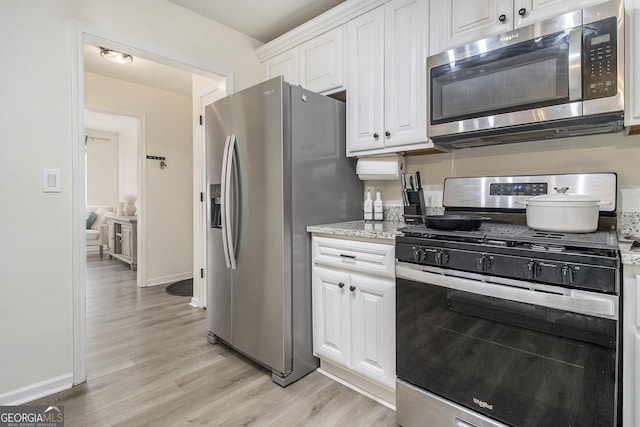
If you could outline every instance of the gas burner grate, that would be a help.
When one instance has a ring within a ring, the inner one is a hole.
[[[407,227],[398,230],[409,236],[443,240],[471,242],[481,244],[499,244],[503,246],[511,246],[523,244],[529,244],[539,247],[555,247],[562,248],[571,247],[577,249],[595,249],[618,250],[617,236],[614,231],[598,231],[591,233],[570,233],[544,232],[533,230],[524,225],[495,223],[483,223],[479,229],[474,231],[457,231],[432,229],[422,225]]]
[[[531,236],[536,238],[557,239],[564,239],[566,234],[562,233],[540,232],[539,232],[533,232]]]

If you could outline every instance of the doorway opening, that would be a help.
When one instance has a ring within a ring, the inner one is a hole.
[[[108,223],[101,225],[103,233],[99,241],[100,247],[87,245],[87,250],[96,249],[110,258],[114,256],[119,257],[130,263],[132,270],[136,270],[136,285],[141,288],[146,282],[146,263],[145,250],[146,236],[141,233],[147,229],[141,226],[146,217],[141,210],[144,205],[145,196],[143,183],[144,177],[141,168],[140,154],[145,152],[144,123],[144,115],[134,115],[94,106],[88,106],[84,112],[86,137],[85,142],[85,201],[88,211],[100,210],[112,212],[120,216],[128,214],[135,216],[136,235],[128,237],[125,242],[118,240],[119,250],[115,247],[114,227],[109,228]],[[133,200],[134,211],[124,212],[124,199]]]
[[[87,372],[86,356],[86,258],[85,208],[87,200],[85,193],[85,103],[85,59],[83,51],[86,43],[126,52],[134,56],[189,72],[195,75],[209,77],[220,82],[218,86],[224,89],[221,93],[230,93],[229,88],[233,87],[233,76],[232,72],[212,64],[173,54],[155,46],[118,36],[81,23],[73,23],[72,79],[73,95],[72,105],[73,127],[73,230],[74,342],[74,385],[85,381]],[[192,143],[192,155],[194,160],[202,158],[204,143],[198,144],[194,131]],[[200,166],[199,162],[193,161],[192,181],[201,181],[204,171]],[[142,176],[138,184],[143,187],[141,194],[144,198],[144,188],[147,176],[145,170],[146,152],[138,173]],[[199,193],[203,188],[193,188],[192,201],[194,212],[201,209]],[[205,247],[198,247],[194,238],[193,257],[204,257]],[[204,229],[205,224],[194,221],[192,231],[194,235]],[[140,234],[147,235],[147,222],[142,220]],[[144,286],[157,284],[146,279],[139,282]],[[189,274],[193,275],[195,288],[195,279],[200,277],[199,270],[197,276],[191,268]],[[145,213],[145,205],[140,203],[141,211]],[[195,125],[195,108],[191,113]],[[141,128],[143,133],[146,127],[142,123]],[[142,153],[138,153],[138,159],[143,158]],[[166,164],[171,168],[171,163],[167,160]],[[144,271],[138,271],[139,278]]]

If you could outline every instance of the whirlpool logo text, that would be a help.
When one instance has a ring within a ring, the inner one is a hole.
[[[484,401],[482,401],[474,397],[473,399],[473,403],[477,405],[481,408],[492,410],[493,410],[493,405],[488,403]]]

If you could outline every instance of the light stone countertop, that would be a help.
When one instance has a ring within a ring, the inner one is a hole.
[[[620,252],[621,256],[621,261],[623,265],[640,265],[640,250],[635,250],[629,251],[625,250],[621,250]]]
[[[343,222],[321,225],[307,226],[307,232],[329,234],[339,236],[362,238],[368,238],[388,240],[395,240],[396,236],[401,234],[398,229],[406,226],[405,222],[391,221],[371,221],[358,220],[354,221]]]
[[[402,235],[397,230],[407,225],[401,221],[372,221],[356,220],[329,224],[308,226],[306,231],[314,233],[320,233],[348,237],[381,239],[386,240],[394,240],[396,235]],[[640,213],[624,213],[619,224],[618,234],[620,238],[627,234],[633,234],[640,235]],[[640,265],[640,249],[632,250],[620,250],[622,264],[631,265]],[[397,219],[400,215],[393,215],[387,214],[386,216],[390,218]],[[441,214],[441,212],[435,212],[432,214]]]

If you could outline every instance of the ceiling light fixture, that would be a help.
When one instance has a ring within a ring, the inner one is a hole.
[[[123,64],[127,64],[133,62],[133,59],[131,55],[110,49],[102,47],[100,47],[100,54],[103,58],[112,62]]]

